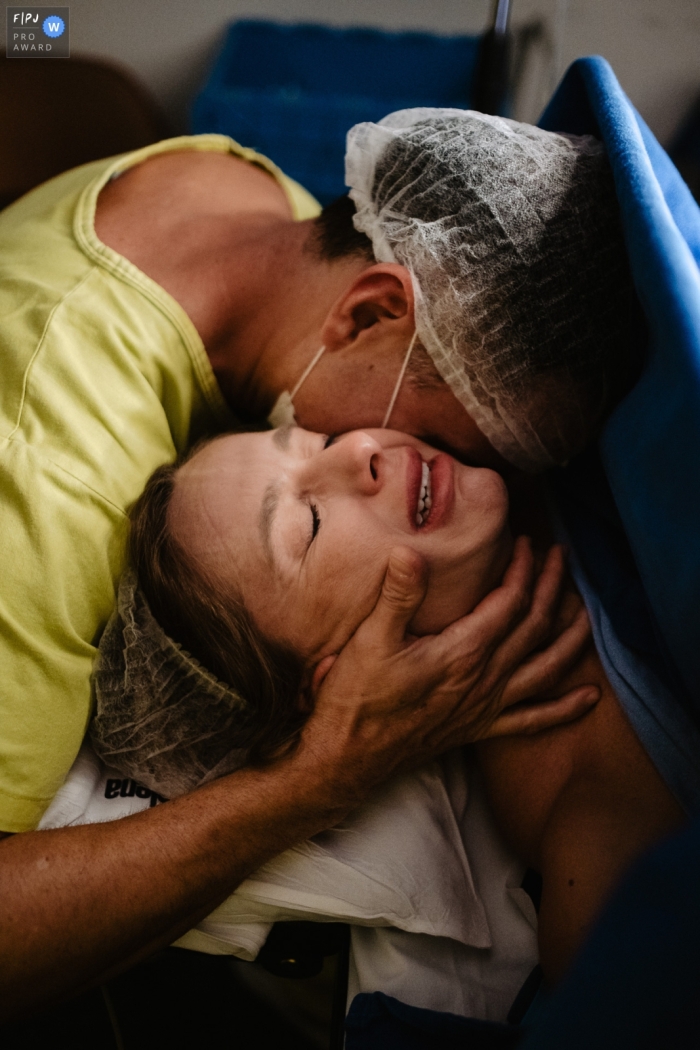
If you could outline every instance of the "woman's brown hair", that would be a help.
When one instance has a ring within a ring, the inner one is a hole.
[[[300,702],[304,673],[304,664],[297,654],[265,638],[254,623],[239,594],[224,594],[174,538],[168,522],[168,511],[173,494],[178,464],[160,466],[150,478],[144,491],[131,510],[130,555],[142,590],[156,619],[167,634],[206,668],[248,701],[251,713],[232,742],[232,747],[248,749],[250,762],[266,762],[291,746],[296,740],[306,715]]]

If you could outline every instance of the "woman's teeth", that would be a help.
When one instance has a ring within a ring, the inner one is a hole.
[[[423,461],[422,468],[422,474],[415,521],[417,526],[422,526],[429,516],[432,504],[431,493],[430,469],[427,463]]]

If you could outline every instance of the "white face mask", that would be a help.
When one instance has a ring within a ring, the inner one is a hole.
[[[294,398],[305,381],[325,351],[325,346],[321,346],[314,356],[291,392],[283,391],[278,398],[267,418],[267,422],[274,428],[289,425],[295,425],[296,421],[293,403]],[[415,330],[403,361],[388,407],[381,425],[382,429],[386,429],[399,393],[417,336],[417,332]]]
[[[302,374],[291,393],[284,390],[276,402],[267,418],[268,423],[274,428],[296,424],[293,402],[295,396],[325,351],[325,346],[321,346]]]

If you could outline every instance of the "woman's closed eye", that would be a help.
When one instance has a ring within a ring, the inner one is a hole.
[[[317,534],[320,528],[321,522],[320,516],[318,512],[318,509],[315,504],[310,504],[310,508],[312,517],[312,530],[309,545],[310,546]]]

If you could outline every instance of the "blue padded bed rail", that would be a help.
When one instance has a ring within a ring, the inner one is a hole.
[[[552,478],[551,485],[562,536],[571,546],[574,573],[589,610],[597,649],[622,707],[659,772],[689,815],[700,815],[700,409],[700,209],[672,163],[630,103],[605,59],[593,56],[573,63],[539,123],[548,130],[594,134],[604,141],[611,163],[638,304],[636,335],[642,371],[639,379],[605,424],[597,449],[585,452]]]
[[[660,636],[685,688],[695,723],[700,720],[700,209],[672,163],[626,97],[606,60],[589,56],[572,64],[539,124],[549,130],[597,134],[604,142],[612,165],[635,285],[648,328],[647,358],[641,378],[609,419],[599,445],[604,468]]]

